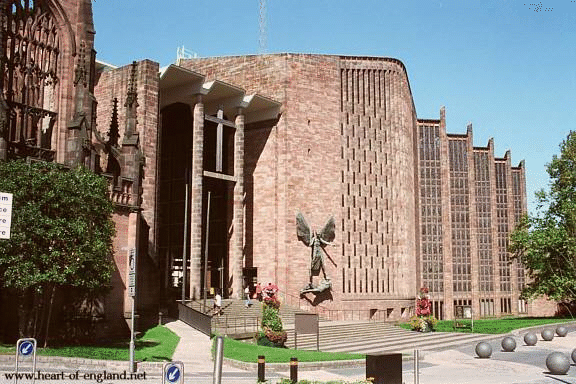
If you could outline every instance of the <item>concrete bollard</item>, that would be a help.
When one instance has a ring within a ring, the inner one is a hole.
[[[490,357],[492,353],[492,348],[490,344],[486,342],[481,342],[476,345],[475,351],[479,358],[490,358]]]
[[[546,361],[546,365],[551,374],[558,375],[565,375],[568,371],[570,367],[570,363],[568,357],[564,354],[560,352],[553,352],[548,355]]]
[[[503,338],[501,342],[501,344],[503,351],[508,352],[512,352],[515,350],[516,346],[516,342],[514,338],[508,336],[504,338]]]
[[[214,364],[213,380],[213,384],[220,384],[221,382],[222,371],[223,357],[224,340],[222,336],[218,336],[216,340],[216,354]]]
[[[566,327],[562,326],[558,326],[556,329],[556,334],[560,337],[565,337],[567,335],[568,331],[568,329]]]
[[[554,337],[554,330],[550,329],[545,329],[541,331],[541,336],[543,340],[548,341],[552,341]]]
[[[524,342],[525,342],[527,346],[533,346],[537,344],[537,336],[533,333],[527,333],[524,337]]]
[[[418,384],[420,383],[419,376],[419,365],[420,351],[417,349],[415,349],[414,352],[414,384]]]

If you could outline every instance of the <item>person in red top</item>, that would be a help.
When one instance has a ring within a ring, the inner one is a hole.
[[[262,288],[260,283],[257,283],[255,289],[254,298],[261,302],[262,299]]]

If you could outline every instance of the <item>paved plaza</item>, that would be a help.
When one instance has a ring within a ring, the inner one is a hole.
[[[421,351],[419,384],[483,384],[487,383],[510,384],[542,384],[563,383],[576,384],[576,366],[572,365],[567,375],[556,376],[549,373],[544,362],[548,354],[555,351],[564,352],[568,357],[576,345],[576,328],[572,326],[567,336],[562,338],[557,336],[551,341],[542,341],[538,330],[538,343],[531,347],[524,345],[523,336],[527,331],[519,331],[512,334],[518,346],[514,352],[503,352],[500,343],[503,336],[489,340],[493,350],[492,357],[488,359],[477,358],[475,354],[476,342],[470,342],[451,349],[446,349],[439,351]],[[211,355],[211,345],[208,337],[177,320],[166,325],[182,337],[173,358],[184,363],[185,383],[202,384],[212,384],[214,364]],[[356,366],[343,367],[336,363],[324,367],[305,370],[303,363],[298,374],[298,379],[319,380],[338,380],[351,381],[365,378],[365,369],[360,361]],[[53,358],[52,364],[43,358],[38,367],[44,373],[52,372],[56,378],[63,371],[66,378],[80,367],[81,372],[120,372],[128,368],[126,363],[112,362],[96,367],[89,367],[80,362],[74,368],[74,363],[62,358]],[[58,383],[157,383],[161,383],[161,363],[144,363],[139,368],[139,373],[147,373],[144,379],[141,374],[140,380],[97,380],[95,376],[87,380],[82,378],[75,380],[66,379],[36,380],[37,384]],[[257,375],[254,365],[250,365],[243,369],[224,364],[221,383],[230,384],[255,383]],[[284,369],[268,365],[265,378],[273,383],[284,377],[289,377],[288,363]],[[415,383],[412,359],[406,358],[403,363],[403,383],[410,384]],[[5,359],[0,359],[0,383],[14,383],[14,379],[10,379],[4,374],[12,372],[13,364]],[[21,380],[17,383],[26,383],[31,381]]]

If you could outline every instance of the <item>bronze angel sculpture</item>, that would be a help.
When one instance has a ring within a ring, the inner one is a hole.
[[[320,293],[331,288],[331,281],[327,276],[325,270],[325,257],[326,252],[324,248],[328,245],[332,245],[332,243],[335,238],[335,219],[331,217],[320,231],[316,232],[312,230],[306,221],[302,213],[298,212],[296,216],[297,230],[297,238],[307,246],[311,248],[311,258],[310,279],[309,283],[305,288],[301,290],[302,294],[310,292],[316,294]],[[313,285],[313,277],[320,275],[321,270],[323,274],[323,280],[316,286]]]

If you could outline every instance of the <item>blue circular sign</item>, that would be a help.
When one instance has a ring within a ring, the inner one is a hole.
[[[181,373],[180,371],[180,367],[176,365],[170,365],[166,370],[166,380],[171,383],[175,383],[179,381]]]
[[[34,350],[34,344],[30,341],[24,341],[20,344],[19,349],[19,353],[24,356],[30,355]]]

